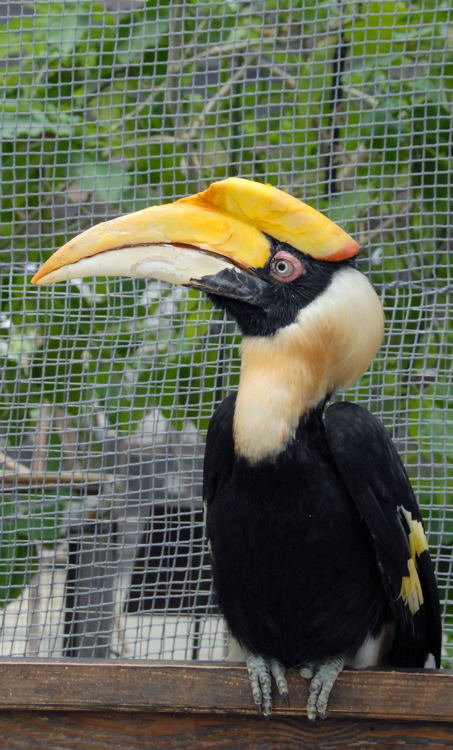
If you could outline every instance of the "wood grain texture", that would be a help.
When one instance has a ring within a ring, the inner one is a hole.
[[[57,710],[96,710],[105,709],[134,711],[145,710],[159,712],[240,714],[256,717],[256,709],[252,700],[245,666],[234,664],[124,660],[83,660],[1,659],[0,664],[0,709]],[[453,723],[453,674],[437,670],[421,672],[410,670],[347,670],[341,674],[334,687],[329,704],[329,717],[399,720],[415,722],[436,722]],[[275,696],[274,716],[305,717],[305,705],[307,697],[307,684],[294,669],[288,673],[291,704],[288,708]]]
[[[453,733],[448,725],[440,723],[417,723],[386,721],[328,719],[311,724],[305,719],[294,717],[275,717],[268,722],[259,717],[236,716],[174,715],[169,714],[104,712],[0,712],[0,745],[3,750],[220,750],[357,750],[453,750]]]

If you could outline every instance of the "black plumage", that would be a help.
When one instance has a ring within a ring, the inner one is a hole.
[[[436,666],[440,666],[441,646],[441,624],[438,591],[431,558],[427,549],[415,556],[415,565],[423,597],[423,604],[413,613],[401,595],[401,579],[408,575],[408,562],[412,556],[408,540],[411,530],[407,520],[407,512],[417,524],[421,524],[421,515],[407,474],[396,449],[382,424],[363,408],[351,403],[337,403],[327,410],[325,420],[327,441],[345,484],[358,512],[366,524],[380,574],[381,594],[386,599],[395,627],[395,633],[387,658],[391,665],[403,667],[424,666],[428,654],[433,654]]]
[[[419,513],[404,468],[385,430],[366,410],[352,404],[341,403],[330,406],[323,417],[323,404],[302,418],[293,440],[275,461],[252,466],[234,454],[233,421],[235,395],[228,397],[216,411],[208,431],[204,477],[207,508],[207,531],[212,546],[214,579],[219,603],[233,634],[250,652],[278,660],[288,668],[328,660],[341,653],[352,658],[368,636],[377,637],[385,624],[394,625],[395,632],[384,662],[398,666],[423,666],[430,652],[440,664],[440,631],[436,583],[427,551],[417,563],[425,602],[415,615],[400,597],[401,579],[406,574],[410,555],[407,532],[397,507],[404,506],[419,520]]]

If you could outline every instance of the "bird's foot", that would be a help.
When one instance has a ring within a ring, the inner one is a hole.
[[[265,717],[271,716],[272,708],[272,683],[271,676],[273,676],[279,693],[287,705],[289,702],[289,695],[287,681],[285,675],[285,669],[283,665],[275,660],[251,654],[250,653],[246,661],[254,702],[260,709]]]
[[[309,694],[306,706],[307,714],[309,720],[314,721],[318,715],[322,718],[326,718],[328,700],[332,689],[336,679],[344,667],[344,657],[336,657],[330,661],[322,664],[314,668],[311,665],[305,666],[299,670],[302,677],[310,679]]]

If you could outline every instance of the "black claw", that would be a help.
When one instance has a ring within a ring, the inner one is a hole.
[[[258,705],[257,706],[257,710],[258,712],[263,718],[267,720],[270,718],[271,714],[271,709],[270,711],[266,711],[262,704]]]
[[[269,720],[272,712],[272,708],[265,709],[262,705],[261,710],[262,715],[266,721]]]

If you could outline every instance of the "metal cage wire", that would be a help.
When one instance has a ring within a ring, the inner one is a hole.
[[[386,310],[386,342],[370,371],[347,394],[382,418],[398,445],[420,503],[438,575],[445,629],[445,665],[453,658],[452,477],[453,428],[449,406],[451,399],[451,184],[448,172],[451,119],[451,33],[449,3],[438,2],[428,11],[423,2],[336,2],[332,0],[257,0],[253,2],[6,2],[0,36],[2,187],[0,258],[2,276],[0,448],[3,493],[0,526],[0,650],[3,655],[73,656],[219,659],[225,656],[225,631],[213,600],[201,505],[201,479],[204,433],[215,405],[238,383],[238,331],[198,294],[130,280],[73,283],[42,290],[33,289],[28,282],[38,263],[71,235],[102,219],[198,191],[214,180],[234,174],[270,182],[323,209],[363,244],[362,267],[377,286]]]

